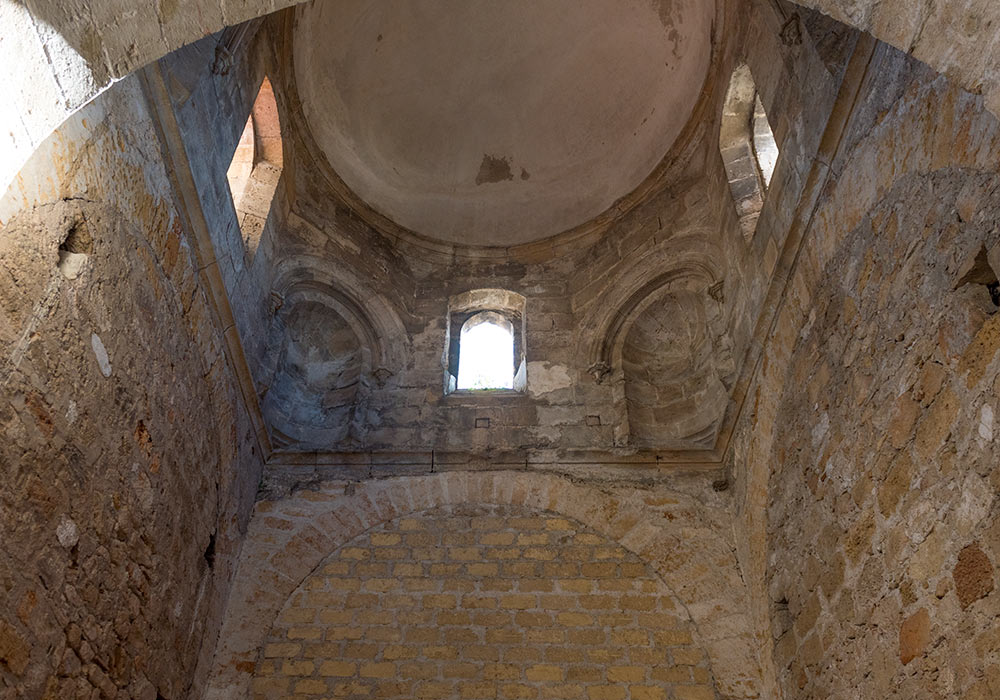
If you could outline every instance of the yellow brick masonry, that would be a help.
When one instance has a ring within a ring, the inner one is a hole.
[[[693,644],[689,619],[662,582],[644,563],[620,546],[566,518],[513,506],[444,506],[386,523],[340,548],[303,582],[282,610],[263,647],[253,681],[253,697],[260,700],[338,698],[501,700],[581,699],[588,700],[714,700],[717,696],[705,653]]]

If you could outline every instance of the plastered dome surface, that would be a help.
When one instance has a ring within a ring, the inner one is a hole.
[[[509,246],[543,239],[587,222],[636,188],[664,157],[690,117],[709,67],[714,3],[709,0],[510,0],[342,0],[305,5],[296,15],[294,56],[296,81],[310,131],[335,172],[368,205],[401,226],[428,237],[464,245]]]

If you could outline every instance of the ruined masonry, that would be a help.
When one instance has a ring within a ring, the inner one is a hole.
[[[8,64],[0,142],[0,700],[996,700],[1000,693],[1000,5],[962,0],[552,0],[545,2],[330,0],[0,2],[0,55]]]

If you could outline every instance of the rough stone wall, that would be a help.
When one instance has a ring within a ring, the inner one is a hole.
[[[967,284],[955,289],[964,259],[1000,242],[996,230],[1000,177],[947,169],[932,174],[901,177],[838,249],[818,290],[808,325],[791,361],[790,375],[807,389],[786,394],[777,418],[782,425],[771,497],[772,617],[783,684],[789,697],[840,696],[852,688],[868,697],[908,698],[921,696],[990,697],[1000,692],[1000,641],[995,633],[1000,607],[994,563],[1000,561],[1000,508],[994,507],[1000,483],[993,419],[996,402],[997,307],[984,284]]]
[[[279,615],[264,644],[252,686],[254,698],[370,695],[385,698],[592,698],[650,700],[714,700],[717,696],[705,652],[694,644],[689,617],[664,584],[645,563],[619,545],[575,522],[554,514],[516,507],[469,504],[436,508],[381,524],[340,548],[302,582]]]
[[[205,638],[214,640],[261,466],[247,417],[242,413],[185,234],[180,225],[156,137],[136,78],[122,81],[64,125],[37,151],[0,204],[0,357],[0,453],[5,485],[0,500],[0,591],[0,698],[186,698]]]
[[[775,443],[775,472],[771,479],[770,558],[774,566],[770,582],[777,662],[788,697],[846,693],[845,681],[867,695],[898,698],[937,694],[953,697],[990,697],[1000,691],[996,623],[1000,601],[993,592],[1000,546],[996,502],[1000,482],[993,436],[997,346],[994,329],[997,309],[986,284],[961,283],[964,265],[996,245],[997,175],[947,167],[950,163],[976,165],[976,156],[997,148],[998,126],[971,99],[949,92],[919,69],[912,78],[906,68],[898,72],[911,80],[897,104],[856,146],[859,152],[905,157],[906,170],[872,196],[848,234],[835,230],[853,218],[831,213],[859,189],[875,183],[864,167],[874,165],[869,155],[846,159],[838,188],[822,206],[814,235],[829,246],[825,270],[789,368],[789,382],[808,389],[786,392],[776,419],[785,429]],[[941,123],[956,125],[950,153],[942,152]],[[936,162],[923,173],[909,164],[934,154]]]
[[[996,556],[987,543],[996,488],[991,442],[978,432],[992,395],[992,350],[979,331],[990,326],[993,306],[985,287],[952,289],[982,245],[992,245],[997,126],[979,98],[968,95],[896,51],[881,45],[874,55],[857,105],[831,169],[835,178],[824,190],[767,343],[753,399],[733,446],[734,478],[746,540],[740,544],[754,611],[771,611],[760,623],[762,647],[773,645],[784,697],[992,697],[996,645],[990,641],[996,615],[989,595],[975,603],[961,587],[983,592]],[[978,356],[974,382],[962,356]],[[766,533],[760,516],[769,513]]]

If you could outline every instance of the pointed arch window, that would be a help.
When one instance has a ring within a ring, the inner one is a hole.
[[[252,259],[260,242],[277,189],[283,166],[283,155],[280,124],[276,102],[270,80],[265,77],[259,89],[227,173],[227,179],[246,252]]]
[[[459,344],[460,348],[457,390],[494,389],[513,389],[514,371],[514,328],[512,323],[498,312],[481,312],[468,319],[461,328]]]
[[[450,298],[446,330],[446,344],[442,360],[444,368],[444,393],[483,391],[524,391],[526,387],[525,322],[525,298],[517,293],[499,289],[477,289]]]
[[[752,239],[780,154],[764,105],[749,67],[744,63],[734,71],[730,83],[723,112],[720,136],[720,149],[743,235],[748,240]]]

